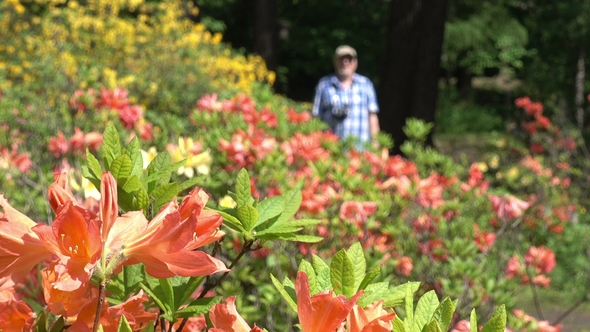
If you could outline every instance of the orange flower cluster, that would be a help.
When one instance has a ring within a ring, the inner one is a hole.
[[[522,284],[527,284],[531,282],[536,285],[548,288],[551,281],[551,279],[542,273],[549,273],[552,271],[556,264],[555,256],[552,250],[544,247],[536,247],[532,246],[528,251],[524,258],[524,264],[516,255],[509,259],[507,265],[505,272],[508,279],[519,277]]]
[[[63,315],[81,326],[92,327],[98,292],[89,279],[95,274],[107,276],[120,271],[122,265],[143,264],[147,273],[158,278],[167,278],[175,276],[203,276],[228,271],[224,263],[196,249],[219,239],[224,234],[218,230],[223,220],[219,214],[203,209],[209,197],[200,188],[194,188],[182,201],[180,205],[174,200],[165,205],[150,222],[141,211],[130,211],[119,216],[117,182],[110,173],[104,171],[102,175],[100,208],[98,216],[78,204],[67,184],[67,173],[59,174],[48,189],[49,203],[56,215],[53,225],[38,224],[16,210],[0,194],[0,205],[4,211],[0,214],[0,261],[4,263],[0,269],[0,292],[10,290],[36,266],[50,260],[41,272],[45,292],[44,299],[50,312],[56,315]],[[131,324],[142,321],[142,317],[152,319],[156,315],[143,312],[142,303],[148,300],[141,292],[123,304],[109,308],[107,301],[102,311],[105,319],[126,316]],[[20,302],[9,299],[10,310],[26,314]]]
[[[110,110],[115,111],[118,115],[120,121],[127,130],[137,130],[141,138],[145,140],[153,139],[152,135],[153,125],[147,122],[143,116],[143,110],[141,106],[132,104],[128,97],[128,91],[121,88],[116,88],[112,90],[101,88],[99,93],[92,88],[85,91],[81,90],[76,91],[73,98],[70,99],[70,105],[79,115],[87,111],[93,109],[97,113]]]
[[[69,152],[81,154],[85,154],[87,149],[95,153],[102,144],[103,136],[100,132],[91,132],[86,134],[76,126],[74,135],[68,140],[64,136],[63,132],[59,131],[57,136],[50,138],[48,145],[49,151],[53,154],[55,158],[60,158],[64,156]]]

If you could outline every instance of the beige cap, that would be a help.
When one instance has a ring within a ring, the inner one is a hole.
[[[339,58],[347,55],[351,56],[354,58],[358,57],[357,56],[356,50],[353,48],[347,45],[342,45],[338,47],[337,46],[335,53],[335,58]]]

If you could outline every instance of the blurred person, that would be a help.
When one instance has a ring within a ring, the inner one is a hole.
[[[356,149],[363,150],[367,143],[372,142],[376,145],[376,136],[380,129],[377,114],[379,110],[374,87],[371,81],[366,77],[356,73],[358,62],[356,50],[348,45],[342,45],[335,49],[334,60],[335,73],[322,77],[316,87],[312,114],[328,124],[333,133],[343,140],[351,137],[355,138]]]

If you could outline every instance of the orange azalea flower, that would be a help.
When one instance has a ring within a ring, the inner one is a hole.
[[[11,300],[7,302],[0,302],[0,331],[7,332],[18,332],[31,330],[32,325],[35,319],[34,313],[30,307],[23,301],[15,301]]]
[[[333,296],[332,291],[324,292],[311,296],[308,277],[304,272],[300,271],[297,276],[295,286],[297,296],[298,314],[301,326],[303,332],[323,332],[336,330],[347,316],[356,302],[363,292],[361,290],[348,301],[344,295]]]
[[[13,208],[5,199],[3,195],[0,195],[0,205],[4,211],[0,213],[0,291],[13,287],[17,282],[25,277],[32,268],[47,258],[51,256],[51,252],[45,248],[36,233],[31,229],[38,224],[33,221]]]
[[[44,296],[47,307],[51,313],[57,316],[62,315],[66,317],[76,317],[82,308],[91,302],[96,310],[96,298],[98,294],[98,289],[90,283],[86,283],[81,287],[73,291],[65,291],[57,289],[53,286],[57,280],[58,276],[53,266],[48,267],[41,271]]]
[[[406,256],[402,257],[401,257],[397,264],[396,269],[397,272],[402,275],[406,277],[410,275],[412,270],[413,270],[413,262],[411,258]]]
[[[148,323],[155,320],[159,314],[145,311],[144,304],[149,300],[141,289],[138,294],[132,296],[123,303],[110,307],[107,301],[104,302],[100,317],[100,323],[104,332],[113,332],[118,331],[118,327],[121,317],[124,315],[133,331],[139,330]],[[75,322],[71,326],[69,330],[73,331],[88,332],[92,331],[96,310],[97,297],[94,297],[91,302],[83,307]]]
[[[226,299],[224,304],[217,304],[212,307],[210,311],[210,318],[214,328],[210,329],[209,332],[262,332],[263,330],[255,325],[252,329],[237,311],[235,304],[235,295]]]
[[[555,255],[552,250],[543,246],[537,247],[531,246],[525,256],[525,261],[531,266],[535,268],[539,271],[550,273],[556,265]]]
[[[102,244],[100,234],[100,221],[92,217],[86,209],[74,205],[72,201],[67,201],[58,211],[58,215],[51,226],[39,224],[32,229],[49,251],[56,254],[59,259],[59,264],[53,266],[58,274],[54,287],[61,290],[70,291],[77,289],[87,282],[92,275],[92,271],[101,255]]]
[[[219,225],[219,220],[214,221],[210,213],[202,213],[202,209],[205,205],[208,197],[200,188],[194,188],[183,201],[180,207],[173,201],[164,206],[151,222],[147,221],[142,213],[132,211],[116,219],[108,236],[107,247],[114,253],[120,252],[123,258],[128,260],[124,264],[143,263],[148,274],[158,278],[167,278],[175,275],[186,276],[199,276],[228,271],[224,263],[202,251],[193,251],[198,247],[211,241],[211,237],[216,239],[222,234],[215,231]],[[211,228],[199,227],[200,213],[204,214],[203,223]]]
[[[391,321],[397,314],[394,312],[389,313],[383,309],[383,299],[370,305],[365,309],[355,304],[347,319],[347,332],[390,332],[393,328]]]
[[[60,174],[54,173],[55,182],[49,186],[48,191],[48,197],[49,203],[53,211],[57,214],[58,209],[62,206],[69,201],[76,203],[76,200],[73,194],[69,188],[68,183],[67,171],[65,171]]]

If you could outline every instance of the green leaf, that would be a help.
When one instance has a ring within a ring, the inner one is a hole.
[[[404,332],[406,331],[404,323],[399,317],[400,316],[396,315],[392,322],[393,327],[392,331],[399,332]]]
[[[171,158],[167,150],[157,154],[156,156],[148,166],[147,171],[148,176],[143,179],[143,183],[147,185],[148,194],[151,194],[158,185],[167,183],[170,181],[171,173],[176,171],[180,166],[184,165],[185,161],[181,161],[174,164],[172,164]]]
[[[237,175],[236,182],[236,200],[238,207],[245,206],[249,203],[251,196],[250,178],[248,172],[244,169],[240,169]]]
[[[316,243],[321,241],[324,239],[321,237],[311,236],[305,235],[301,235],[289,233],[274,233],[270,234],[266,234],[260,235],[256,234],[255,237],[260,239],[267,240],[273,240],[280,239],[288,241],[294,241],[308,243]]]
[[[287,227],[271,227],[271,228],[256,232],[255,237],[263,237],[264,235],[271,234],[277,234],[294,233],[299,231],[303,229],[304,228],[298,227],[299,228]]]
[[[148,208],[150,203],[150,200],[146,190],[142,187],[136,192],[135,197],[135,210],[144,210],[144,214],[147,213]]]
[[[277,222],[272,226],[282,226],[297,227],[315,225],[322,222],[320,219],[299,219],[295,220],[290,220],[278,222]]]
[[[178,187],[177,183],[169,183],[158,186],[152,193],[152,196],[155,200],[154,204],[155,208],[155,211],[159,211],[160,208],[165,204],[171,201],[178,193]]]
[[[296,313],[298,312],[297,307],[297,305],[295,299],[288,293],[283,285],[273,276],[275,275],[270,274],[270,277],[273,284],[277,289],[279,292],[283,297],[291,309]]]
[[[310,288],[310,294],[313,295],[317,293],[318,291],[317,281],[317,277],[312,265],[308,262],[304,260],[302,260],[299,265],[298,271],[303,271],[308,277],[308,281]]]
[[[422,332],[442,332],[442,331],[437,321],[435,320],[433,320],[425,326],[423,330],[420,331]]]
[[[241,223],[237,218],[230,214],[226,212],[219,210],[211,210],[218,213],[223,217],[224,221],[224,225],[234,230],[242,233],[246,233],[247,232],[244,228]]]
[[[419,300],[416,307],[413,324],[413,331],[419,332],[432,320],[434,312],[439,305],[439,301],[435,291],[432,290],[423,295]]]
[[[181,184],[179,186],[179,192],[181,192],[185,190],[190,188],[191,189],[197,185],[200,181],[201,180],[197,177],[194,177],[185,181]]]
[[[147,285],[142,282],[141,281],[140,286],[151,298],[158,306],[161,309],[165,311],[167,309],[164,303],[165,303],[165,297],[162,293],[161,291],[154,291]],[[158,293],[158,295],[155,294]],[[149,279],[148,282],[149,284]]]
[[[63,316],[60,316],[51,327],[50,332],[60,332],[64,330],[66,321],[65,320]]]
[[[129,324],[125,315],[121,315],[118,326],[117,331],[120,332],[133,332],[133,331]]]
[[[116,158],[120,156],[121,152],[120,137],[116,128],[112,123],[109,123],[105,130],[103,134],[102,150],[102,154],[105,162],[105,168],[109,171],[111,168],[111,164]]]
[[[190,277],[188,278],[184,278],[184,282],[179,286],[174,287],[175,298],[175,307],[178,308],[184,304],[196,290],[203,281],[205,277]]]
[[[265,199],[258,204],[257,209],[259,213],[259,218],[257,222],[252,226],[255,228],[264,222],[272,218],[277,216],[284,211],[285,199],[281,196],[276,196],[266,199]]]
[[[403,304],[406,298],[406,293],[408,288],[412,295],[418,290],[420,283],[418,282],[409,282],[404,284],[396,286],[388,290],[387,294],[384,294],[384,307],[391,307]]]
[[[33,331],[36,332],[47,332],[47,316],[44,310],[40,311],[35,320],[33,325],[34,327]]]
[[[238,218],[246,230],[247,231],[251,231],[254,225],[259,217],[258,211],[253,206],[247,205],[238,206],[237,213]]]
[[[132,165],[131,161],[127,155],[120,155],[113,161],[110,167],[110,170],[114,178],[118,180],[123,179],[129,178],[131,174],[133,165]]]
[[[330,274],[332,286],[336,294],[342,294],[349,298],[355,294],[355,276],[353,263],[346,253],[345,249],[341,249],[333,258],[330,267]]]
[[[369,284],[365,289],[363,294],[359,300],[359,305],[364,306],[373,303],[373,302],[383,300],[383,295],[386,294],[389,287],[389,282],[379,282],[377,283]]]
[[[505,305],[500,305],[502,306],[498,307],[490,319],[483,327],[479,332],[504,332],[506,325],[506,312]]]
[[[135,175],[133,175],[129,178],[128,178],[121,189],[128,193],[132,193],[137,191],[142,188],[142,184],[140,179]]]
[[[159,283],[164,297],[163,301],[165,306],[166,306],[167,312],[172,313],[176,310],[174,296],[174,292],[170,279],[166,278],[159,278]]]
[[[478,332],[478,326],[477,317],[475,309],[474,308],[471,312],[470,319],[470,332]]]
[[[143,172],[143,159],[142,155],[140,151],[140,145],[138,139],[136,135],[129,143],[126,148],[125,153],[130,159],[133,165],[131,175],[141,176]]]
[[[318,256],[314,254],[312,257],[312,265],[316,273],[317,284],[318,292],[321,292],[327,290],[332,289],[332,286],[330,276],[330,267]]]
[[[414,321],[414,312],[413,303],[414,291],[413,293],[410,287],[406,287],[405,290],[405,295],[404,300],[406,315],[404,322],[405,326],[409,328],[413,327]]]
[[[380,274],[380,266],[378,265],[369,270],[369,271],[364,277],[361,283],[358,288],[359,290],[362,289],[366,289],[366,288],[370,283],[373,280]]]
[[[433,319],[438,320],[439,325],[444,332],[448,330],[454,314],[456,308],[454,303],[447,296],[440,304],[437,308],[433,315]]]
[[[212,307],[216,304],[220,303],[222,298],[221,296],[212,297],[197,299],[193,301],[186,307],[176,311],[176,316],[181,318],[185,318],[192,317],[204,314],[209,313]]]
[[[298,211],[302,201],[301,191],[296,189],[287,192],[286,194],[282,195],[285,199],[285,206],[284,210],[280,215],[277,221],[277,223],[283,222],[288,220],[295,215],[296,212]]]
[[[354,285],[355,291],[358,291],[361,284],[365,276],[366,272],[366,261],[362,247],[360,243],[356,242],[346,251],[348,256],[351,260],[353,265],[354,279]]]
[[[122,276],[124,280],[123,284],[124,288],[125,298],[127,298],[133,293],[137,290],[140,283],[144,278],[144,272],[142,268],[142,265],[138,264],[133,264],[135,265],[123,266]]]
[[[87,164],[86,169],[83,165],[83,175],[89,180],[98,188],[100,188],[100,182],[102,178],[102,168],[97,158],[87,149],[86,152]]]

